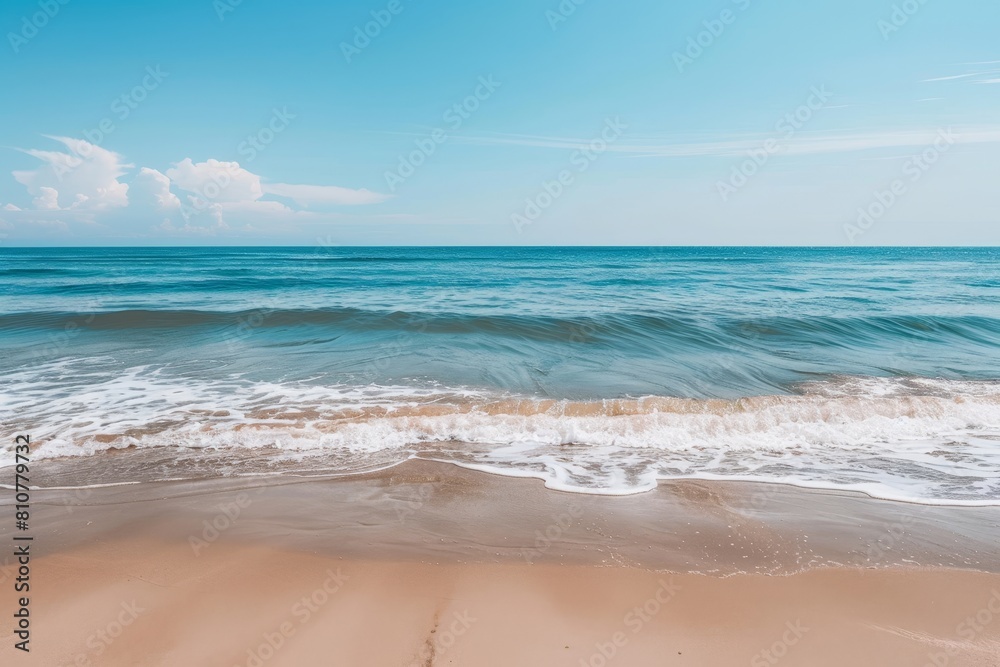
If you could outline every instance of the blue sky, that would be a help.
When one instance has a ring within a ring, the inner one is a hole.
[[[997,245],[998,241],[1000,130],[1000,3],[983,0],[846,0],[818,3],[712,0],[699,2],[512,0],[503,4],[382,0],[344,2],[193,0],[160,3],[8,0],[0,9],[0,82],[6,94],[0,128],[0,232],[6,245],[361,244],[529,244]]]

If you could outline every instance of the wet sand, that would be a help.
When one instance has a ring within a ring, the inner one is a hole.
[[[0,620],[0,663],[40,665],[524,665],[983,665],[1000,665],[1000,508],[942,508],[884,502],[857,495],[753,484],[693,482],[666,484],[646,495],[618,498],[552,492],[535,480],[503,478],[422,460],[377,473],[337,479],[256,478],[33,492],[31,654],[15,651],[11,614]],[[0,560],[4,609],[14,608],[12,557]],[[0,539],[11,545],[11,522],[4,522]]]

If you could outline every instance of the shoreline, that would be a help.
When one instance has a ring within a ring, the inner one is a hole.
[[[552,492],[538,480],[503,477],[416,459],[383,471],[330,480],[213,480],[32,492],[33,658],[46,665],[197,665],[259,667],[331,664],[408,666],[546,664],[590,667],[686,665],[775,665],[819,667],[851,664],[991,666],[1000,653],[1000,508],[957,508],[907,505],[860,496],[752,483],[676,482],[640,496],[614,497]],[[0,660],[14,655],[11,618],[0,620]],[[10,577],[9,562],[0,561],[0,586]],[[0,538],[10,540],[10,525],[1,525]]]
[[[219,520],[227,539],[255,541],[284,529],[292,545],[319,549],[334,557],[425,559],[484,562],[529,561],[600,565],[612,557],[633,566],[663,571],[720,575],[740,573],[792,573],[818,567],[944,567],[1000,573],[1000,507],[931,505],[876,499],[857,491],[817,489],[774,483],[690,480],[667,481],[644,493],[622,496],[578,493],[547,489],[542,480],[483,472],[448,462],[413,459],[372,472],[316,477],[259,476],[62,488],[34,488],[32,516],[49,545],[59,550],[100,539],[118,538],[122,522],[149,521],[152,535],[179,539],[204,523]],[[343,546],[364,536],[368,548]],[[440,541],[438,547],[427,546],[428,535]],[[79,528],[82,516],[92,523]]]
[[[431,452],[418,452],[404,459],[394,459],[370,468],[335,470],[321,457],[306,460],[314,467],[304,467],[305,461],[289,466],[287,461],[271,460],[258,452],[244,459],[232,452],[207,451],[201,448],[142,448],[131,445],[120,449],[111,449],[79,456],[62,456],[40,459],[35,464],[36,475],[46,482],[33,488],[56,491],[108,488],[149,484],[194,483],[223,480],[272,482],[349,480],[373,475],[378,476],[399,467],[423,463],[456,467],[466,471],[516,480],[532,480],[540,482],[551,492],[613,498],[647,495],[662,486],[690,483],[727,486],[788,487],[808,492],[854,495],[877,501],[930,507],[971,508],[1000,508],[1000,499],[977,500],[942,498],[920,498],[880,493],[867,484],[844,485],[788,479],[774,480],[735,475],[654,476],[649,487],[614,490],[601,487],[592,488],[557,484],[545,473],[533,468],[500,467],[465,460],[442,458]],[[243,467],[241,472],[224,477],[212,473],[212,467]],[[171,462],[169,468],[163,463],[171,458],[162,453],[184,452],[183,463]],[[108,464],[118,462],[120,456],[134,465],[119,468]],[[72,479],[82,478],[101,480],[90,484],[73,484]],[[250,471],[254,468],[273,468],[269,472]],[[13,489],[11,485],[0,483],[0,489]],[[166,477],[161,475],[173,473],[180,476]],[[143,474],[145,478],[135,479],[136,474]]]

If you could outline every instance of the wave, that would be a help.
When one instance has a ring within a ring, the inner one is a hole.
[[[968,315],[852,316],[710,317],[640,313],[614,313],[593,317],[568,317],[533,315],[484,315],[443,312],[380,311],[356,308],[284,309],[264,307],[230,312],[183,309],[132,309],[92,312],[27,312],[0,314],[0,330],[84,328],[98,330],[246,326],[262,329],[301,326],[324,326],[362,331],[407,331],[425,333],[476,334],[569,342],[629,339],[675,339],[711,347],[739,341],[798,341],[832,345],[876,342],[953,339],[1000,346],[1000,318]]]
[[[228,463],[220,469],[266,471],[277,463],[299,469],[362,469],[420,456],[510,475],[539,477],[553,488],[591,493],[635,493],[651,489],[662,479],[739,479],[861,490],[879,497],[933,503],[1000,504],[1000,383],[916,378],[901,379],[844,377],[802,385],[797,394],[747,397],[734,400],[677,398],[658,396],[587,401],[554,400],[461,388],[386,386],[326,386],[242,381],[202,382],[172,378],[145,368],[95,383],[84,377],[74,388],[33,385],[25,377],[12,377],[14,388],[0,397],[19,417],[19,432],[29,427],[39,445],[34,455],[37,459],[91,456],[114,450],[207,451],[268,463],[257,466]],[[7,451],[0,463],[12,464],[13,454]]]

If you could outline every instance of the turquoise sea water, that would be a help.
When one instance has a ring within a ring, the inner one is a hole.
[[[1000,249],[552,248],[318,248],[5,249],[0,251],[0,368],[4,435],[31,430],[41,442],[40,457],[97,456],[108,448],[158,451],[162,467],[185,460],[202,474],[240,474],[264,467],[301,472],[365,469],[423,455],[508,474],[539,476],[555,488],[610,493],[640,492],[666,477],[755,479],[864,490],[875,495],[929,502],[1000,503]]]

